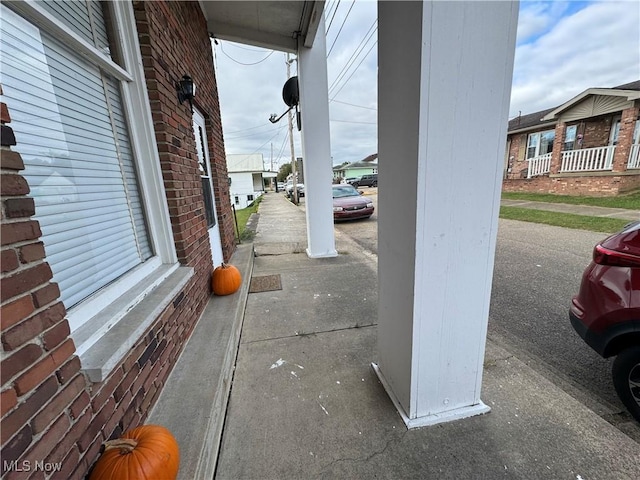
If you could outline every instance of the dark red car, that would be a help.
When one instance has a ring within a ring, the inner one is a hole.
[[[593,260],[584,272],[579,293],[573,298],[570,313],[571,322],[574,328],[587,344],[605,358],[615,356],[612,372],[614,385],[618,395],[632,415],[640,422],[640,222],[635,222],[628,225],[620,232],[609,237],[594,247]]]
[[[373,201],[365,196],[362,196],[353,186],[346,184],[333,185],[333,211],[334,221],[370,218],[374,211]]]

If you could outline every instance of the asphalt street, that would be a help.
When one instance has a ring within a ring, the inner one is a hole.
[[[489,325],[489,336],[526,363],[611,423],[618,424],[633,437],[640,441],[640,426],[634,424],[615,393],[610,374],[612,359],[603,359],[590,349],[574,331],[568,319],[568,310],[571,298],[578,290],[582,273],[590,261],[593,247],[605,234],[501,219],[499,224]],[[375,213],[370,219],[336,224],[336,229],[350,237],[368,251],[377,254],[377,217]],[[377,207],[377,194],[367,192]]]

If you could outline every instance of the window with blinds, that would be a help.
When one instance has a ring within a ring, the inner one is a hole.
[[[0,40],[2,53],[0,68],[4,99],[11,109],[12,125],[25,166],[24,175],[29,183],[36,206],[36,218],[40,223],[48,261],[61,291],[63,303],[70,308],[153,256],[146,224],[144,210],[139,191],[135,164],[122,102],[120,82],[1,4]],[[108,52],[108,37],[100,2],[51,2],[43,5],[103,52]]]

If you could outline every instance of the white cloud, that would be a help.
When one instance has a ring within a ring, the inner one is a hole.
[[[640,10],[637,2],[610,2],[593,3],[581,10],[563,18],[550,30],[531,43],[519,46],[516,50],[510,116],[516,116],[520,110],[524,114],[559,105],[590,87],[609,87],[640,79]]]
[[[521,1],[510,111],[510,117],[560,105],[590,87],[609,87],[640,79],[640,11],[637,0],[590,3]],[[254,65],[242,65],[230,60],[217,45],[216,65],[226,151],[230,153],[262,152],[266,162],[270,159],[272,143],[276,159],[282,151],[281,164],[290,159],[286,117],[274,126],[268,120],[272,113],[282,114],[286,108],[281,96],[282,87],[286,79],[285,53],[276,52],[267,58],[268,50],[222,42],[225,53],[241,63],[258,63]],[[378,37],[374,34],[330,96],[336,100],[330,103],[332,157],[335,163],[359,160],[377,151],[377,44],[351,77],[352,72]],[[332,84],[347,65],[377,17],[376,2],[357,1],[347,19],[328,59],[328,85]],[[352,2],[341,2],[327,38],[327,52],[331,47]],[[296,156],[301,156],[300,134],[294,130]]]

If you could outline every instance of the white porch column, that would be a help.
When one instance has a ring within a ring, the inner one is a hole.
[[[337,256],[334,232],[332,197],[332,165],[330,143],[327,69],[326,60],[326,48],[324,19],[322,19],[312,48],[298,47],[298,71],[300,94],[300,106],[302,125],[302,140],[308,244],[307,255],[312,258]]]
[[[518,2],[384,2],[378,2],[379,42],[379,207],[378,211],[379,287],[378,362],[374,367],[409,428],[428,425],[484,413],[490,410],[480,401],[480,394],[498,221],[502,166],[504,156],[518,12]]]

